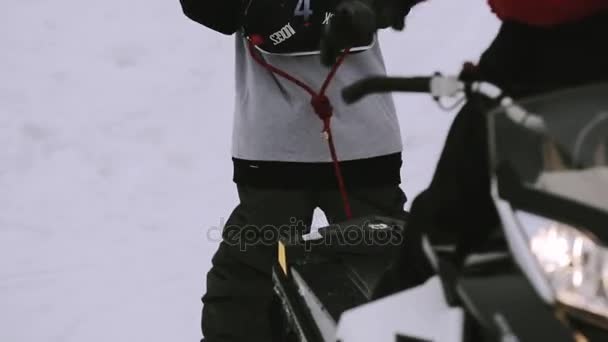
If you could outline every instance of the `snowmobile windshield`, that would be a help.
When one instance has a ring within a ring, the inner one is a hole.
[[[515,105],[525,111],[515,111],[504,108],[497,109],[492,112],[489,119],[489,135],[492,163],[495,168],[506,166],[524,188],[537,191],[578,204],[608,213],[608,83],[600,83],[555,92],[519,101]]]

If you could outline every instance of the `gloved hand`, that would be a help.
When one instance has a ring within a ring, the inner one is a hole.
[[[335,10],[334,15],[325,27],[320,43],[320,47],[322,63],[327,66],[331,66],[335,61],[339,53],[344,49],[353,45],[355,41],[370,41],[376,31],[378,26],[376,13],[373,8],[373,0],[344,0],[338,4]]]
[[[400,31],[404,29],[405,25],[405,19],[413,7],[417,4],[425,0],[374,0],[374,7],[378,17],[379,24],[378,28],[385,28],[389,27]]]
[[[361,41],[370,40],[378,29],[391,27],[397,30],[403,30],[405,23],[405,18],[409,13],[412,7],[423,0],[343,0],[337,5],[334,16],[326,26],[321,41],[321,55],[322,63],[328,66],[334,63],[339,53],[344,49],[352,46],[354,42]]]

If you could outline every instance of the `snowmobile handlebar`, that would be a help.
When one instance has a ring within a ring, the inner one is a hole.
[[[360,80],[342,90],[342,96],[346,103],[351,104],[358,101],[368,95],[375,93],[391,92],[395,91],[402,92],[427,93],[435,97],[451,97],[461,92],[465,89],[465,82],[461,81],[458,77],[437,75],[429,77],[371,77]]]
[[[404,92],[431,93],[430,77],[414,77],[410,78],[398,77],[369,77],[361,80],[345,88],[342,93],[344,99],[347,103],[351,104],[361,99],[367,95],[375,93],[391,92],[395,91]]]
[[[546,129],[544,120],[539,116],[529,112],[503,93],[502,89],[491,83],[478,80],[464,80],[457,76],[449,76],[436,75],[428,77],[373,77],[362,79],[343,89],[342,96],[346,103],[351,104],[356,102],[368,95],[375,93],[391,92],[395,91],[417,93],[426,93],[437,99],[472,93],[480,95],[502,107],[509,118],[528,129],[541,133]]]

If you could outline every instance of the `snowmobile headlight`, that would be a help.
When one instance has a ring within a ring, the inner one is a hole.
[[[557,301],[564,305],[581,311],[608,318],[608,249],[598,244],[594,238],[579,230],[559,223],[552,223],[550,226],[542,229],[532,236],[530,243],[531,249],[554,290]]]

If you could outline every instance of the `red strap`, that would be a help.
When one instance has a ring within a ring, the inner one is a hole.
[[[262,59],[260,55],[256,53],[254,42],[260,42],[261,37],[254,37],[249,42],[249,50],[252,57],[257,63],[271,72],[280,76],[295,84],[308,93],[311,97],[311,104],[315,112],[323,122],[323,128],[329,147],[333,165],[344,207],[344,211],[347,219],[352,219],[352,213],[345,184],[341,170],[334,143],[331,127],[331,120],[333,109],[330,100],[325,94],[338,69],[343,63],[349,52],[349,48],[345,50],[333,66],[318,93],[308,85],[286,72],[276,67],[271,65]]]

